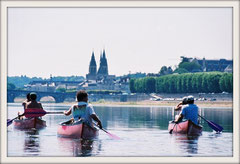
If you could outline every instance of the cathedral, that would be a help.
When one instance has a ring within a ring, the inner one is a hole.
[[[86,76],[87,81],[93,80],[96,81],[100,81],[106,79],[108,79],[109,76],[108,71],[108,67],[105,51],[104,49],[100,57],[100,65],[97,71],[97,66],[94,54],[94,52],[92,52],[91,60],[90,63],[89,68],[89,72]]]

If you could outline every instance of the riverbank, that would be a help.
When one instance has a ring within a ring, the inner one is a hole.
[[[119,102],[108,101],[100,100],[101,101],[91,102],[90,103],[96,106],[171,106],[173,107],[177,105],[180,101],[175,100],[167,101],[155,101],[147,100],[137,101]],[[233,102],[228,100],[223,100],[225,101],[216,100],[218,101],[195,101],[195,105],[196,104],[200,107],[221,107],[232,108],[233,106]],[[56,103],[53,101],[40,101],[43,103]],[[65,102],[62,104],[70,105],[74,102]],[[15,102],[21,103],[24,99],[18,99]]]
[[[180,101],[157,101],[143,100],[145,101],[131,102],[109,102],[105,101],[99,102],[91,102],[91,104],[98,106],[120,106],[118,105],[127,106],[172,106],[172,107],[176,106],[179,102]],[[231,101],[195,101],[195,105],[196,104],[200,107],[221,107],[232,108],[233,106],[233,102]]]

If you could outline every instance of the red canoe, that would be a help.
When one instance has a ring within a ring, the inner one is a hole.
[[[13,121],[15,122],[13,123],[15,128],[20,129],[29,129],[33,128],[40,129],[46,127],[46,121],[43,120],[39,118],[35,117],[36,118],[31,118],[21,119],[23,120],[19,119]]]
[[[202,131],[202,126],[194,124],[191,120],[187,120],[182,122],[181,122],[175,125],[176,124],[171,121],[169,122],[168,131],[172,130],[173,129],[172,133],[178,133],[190,135],[201,135]]]
[[[65,137],[74,138],[91,139],[96,138],[99,134],[98,129],[94,127],[91,127],[85,124],[81,121],[76,122],[72,124],[71,122],[69,125],[69,121],[61,123],[60,123],[57,131],[58,135],[58,136]]]

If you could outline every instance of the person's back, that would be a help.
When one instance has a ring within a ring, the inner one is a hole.
[[[181,113],[185,119],[190,120],[196,124],[197,126],[198,124],[198,109],[197,105],[193,104],[187,104],[189,105],[185,105],[182,107],[182,111]]]
[[[28,109],[32,108],[30,109],[35,108],[33,109],[39,108],[37,109],[42,109],[42,107],[41,103],[40,103],[36,101],[37,97],[36,93],[30,93],[30,97],[31,101],[30,102],[26,104],[26,109]]]
[[[80,118],[86,121],[87,123],[92,124],[92,119],[91,115],[96,113],[94,111],[94,109],[93,111],[92,105],[87,103],[88,102],[78,102],[78,103],[72,106],[72,114],[75,121],[79,120],[79,118]]]
[[[79,119],[83,119],[85,123],[90,124],[88,125],[92,126],[93,120],[96,121],[97,121],[97,125],[98,125],[100,129],[102,129],[102,125],[101,122],[95,112],[92,105],[90,104],[88,104],[88,95],[85,91],[82,90],[78,91],[76,97],[77,95],[77,104],[72,105],[69,109],[70,110],[64,111],[64,114],[68,116],[68,115],[72,114],[74,121],[78,121]]]

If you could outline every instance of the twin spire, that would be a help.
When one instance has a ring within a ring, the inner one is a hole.
[[[97,72],[97,67],[95,57],[94,52],[92,52],[92,55],[89,67],[89,74],[94,75],[108,75],[108,67],[105,51],[105,49],[104,49],[100,56],[100,65],[98,70]]]

